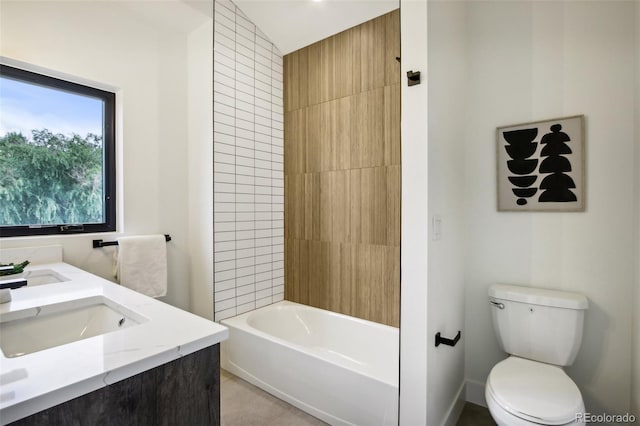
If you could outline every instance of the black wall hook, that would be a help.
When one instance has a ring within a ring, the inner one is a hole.
[[[420,84],[420,71],[415,72],[411,70],[412,71],[407,71],[408,85],[409,86],[413,86],[419,84]]]
[[[461,332],[460,329],[454,339],[449,339],[441,337],[441,333],[437,332],[435,336],[435,346],[438,347],[441,343],[450,346],[455,346],[460,339],[461,337]]]

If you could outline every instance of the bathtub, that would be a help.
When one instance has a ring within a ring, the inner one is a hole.
[[[369,426],[398,424],[398,408],[399,334],[396,328],[287,301],[282,301],[220,322],[229,328],[229,339],[222,343],[222,367],[232,373],[308,413],[332,425],[356,425]]]

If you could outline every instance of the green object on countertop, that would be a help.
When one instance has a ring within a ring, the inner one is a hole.
[[[26,261],[16,264],[12,263],[8,264],[0,264],[0,276],[4,276],[18,274],[23,272],[25,267],[30,263],[27,259]]]

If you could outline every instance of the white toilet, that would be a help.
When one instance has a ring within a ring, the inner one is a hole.
[[[588,299],[580,294],[512,285],[494,284],[489,289],[489,301],[491,305],[493,323],[501,348],[511,356],[494,366],[489,375],[485,388],[485,395],[489,410],[496,423],[501,426],[538,425],[580,425],[585,423],[576,419],[577,413],[584,413],[585,409],[581,394],[577,386],[562,368],[573,363],[581,345],[582,339],[584,313],[588,306]]]

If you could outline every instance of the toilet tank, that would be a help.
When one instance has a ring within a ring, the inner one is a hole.
[[[560,366],[571,365],[576,357],[582,341],[584,313],[588,306],[588,300],[584,295],[568,292],[512,285],[496,284],[489,287],[489,300],[494,329],[501,347],[507,353],[521,357]]]

